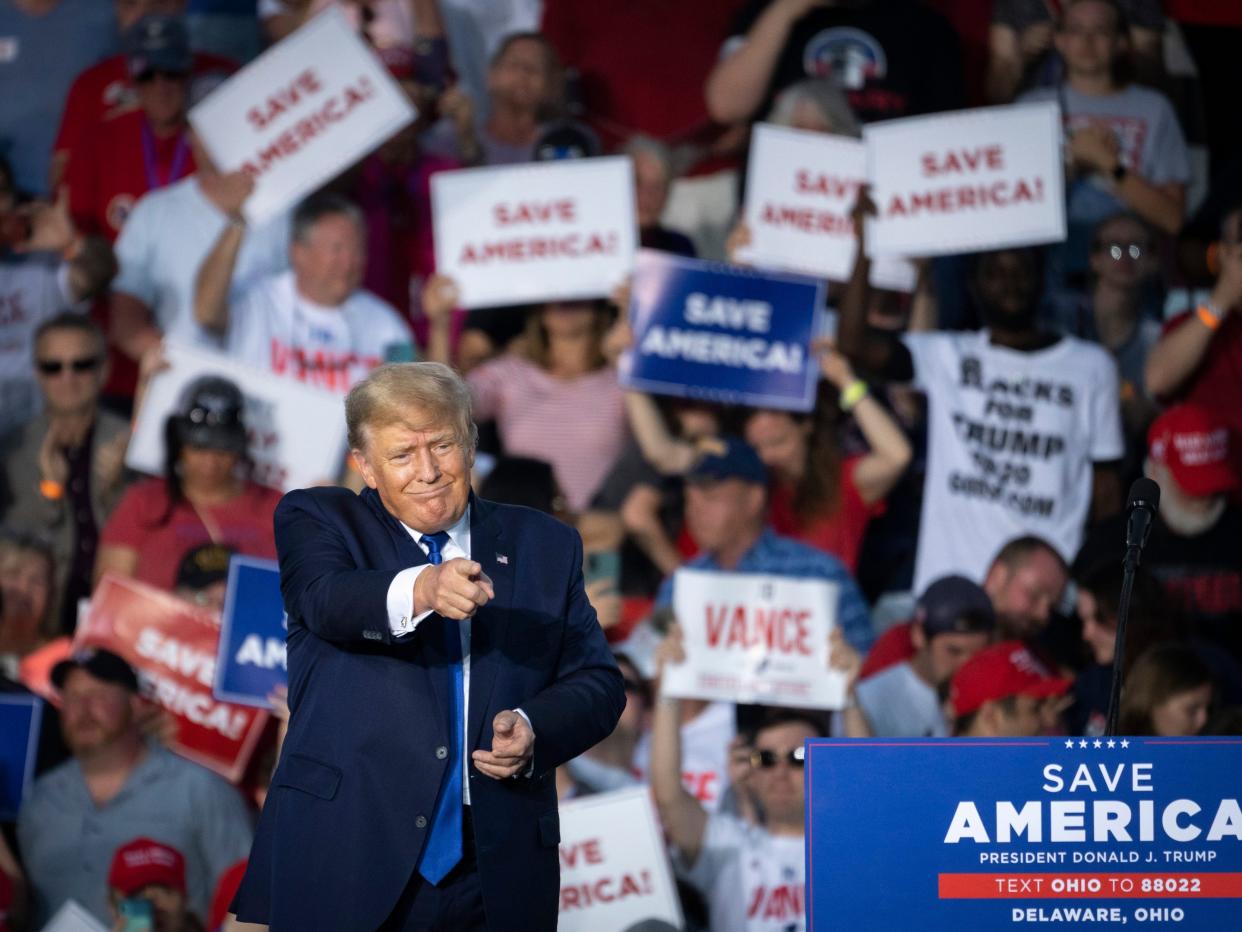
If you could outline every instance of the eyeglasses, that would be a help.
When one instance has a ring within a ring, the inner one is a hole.
[[[67,368],[78,374],[89,372],[97,368],[101,361],[99,357],[93,356],[69,360],[41,360],[37,361],[37,367],[42,374],[52,376],[59,374]]]
[[[1128,256],[1131,260],[1139,261],[1147,250],[1146,244],[1135,242],[1126,243],[1115,241],[1101,244],[1101,250],[1106,251],[1112,260],[1119,261]]]
[[[782,756],[771,750],[757,749],[751,752],[750,761],[752,766],[761,769],[771,769],[777,766],[778,761],[785,760],[792,769],[803,769],[805,761],[805,750],[802,746],[791,750]]]
[[[173,71],[161,69],[151,69],[141,73],[134,78],[135,83],[142,84],[153,83],[157,77],[169,82],[183,82],[187,80],[187,74],[183,72]]]

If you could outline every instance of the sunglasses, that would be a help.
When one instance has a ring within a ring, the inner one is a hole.
[[[136,84],[145,84],[154,82],[157,77],[169,82],[182,82],[188,80],[188,75],[183,72],[173,71],[161,69],[151,69],[141,73],[133,79]]]
[[[755,750],[751,752],[750,759],[751,766],[760,769],[770,769],[775,768],[779,760],[785,760],[791,768],[800,769],[804,767],[805,761],[805,750],[802,746],[788,752],[783,756],[772,750]]]
[[[36,365],[41,373],[48,376],[57,375],[67,368],[78,374],[89,372],[97,368],[101,361],[99,357],[87,357],[71,360],[39,360]]]

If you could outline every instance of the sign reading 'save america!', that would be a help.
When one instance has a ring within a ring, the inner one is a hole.
[[[321,13],[229,79],[190,111],[189,120],[220,171],[243,171],[254,178],[257,186],[243,208],[249,222],[258,223],[282,210],[364,156],[414,119],[415,111],[404,92],[339,11],[334,6]]]
[[[806,786],[808,927],[865,930],[1067,929],[1136,927],[1204,932],[1242,928],[1242,815],[1238,777],[1242,770],[1242,739],[1236,738],[1061,738],[925,740],[814,740],[807,743]]]
[[[436,267],[457,282],[461,307],[470,308],[605,297],[630,274],[637,240],[631,160],[623,156],[511,166],[474,168],[435,173],[431,180]]]

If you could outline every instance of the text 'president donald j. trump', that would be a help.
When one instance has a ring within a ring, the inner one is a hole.
[[[297,490],[285,496],[274,515],[282,591],[287,614],[290,725],[235,906],[239,918],[286,930],[452,929],[549,930],[556,927],[559,881],[559,824],[553,770],[611,733],[625,704],[622,680],[582,586],[582,543],[574,530],[541,513],[473,498],[469,485],[476,438],[467,387],[450,369],[434,362],[383,365],[350,392],[345,405],[350,444],[368,488],[358,495],[338,487]]]

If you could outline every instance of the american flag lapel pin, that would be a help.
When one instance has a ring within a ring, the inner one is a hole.
[[[497,553],[495,556],[496,563],[500,565],[509,565],[509,559],[507,555]]]

